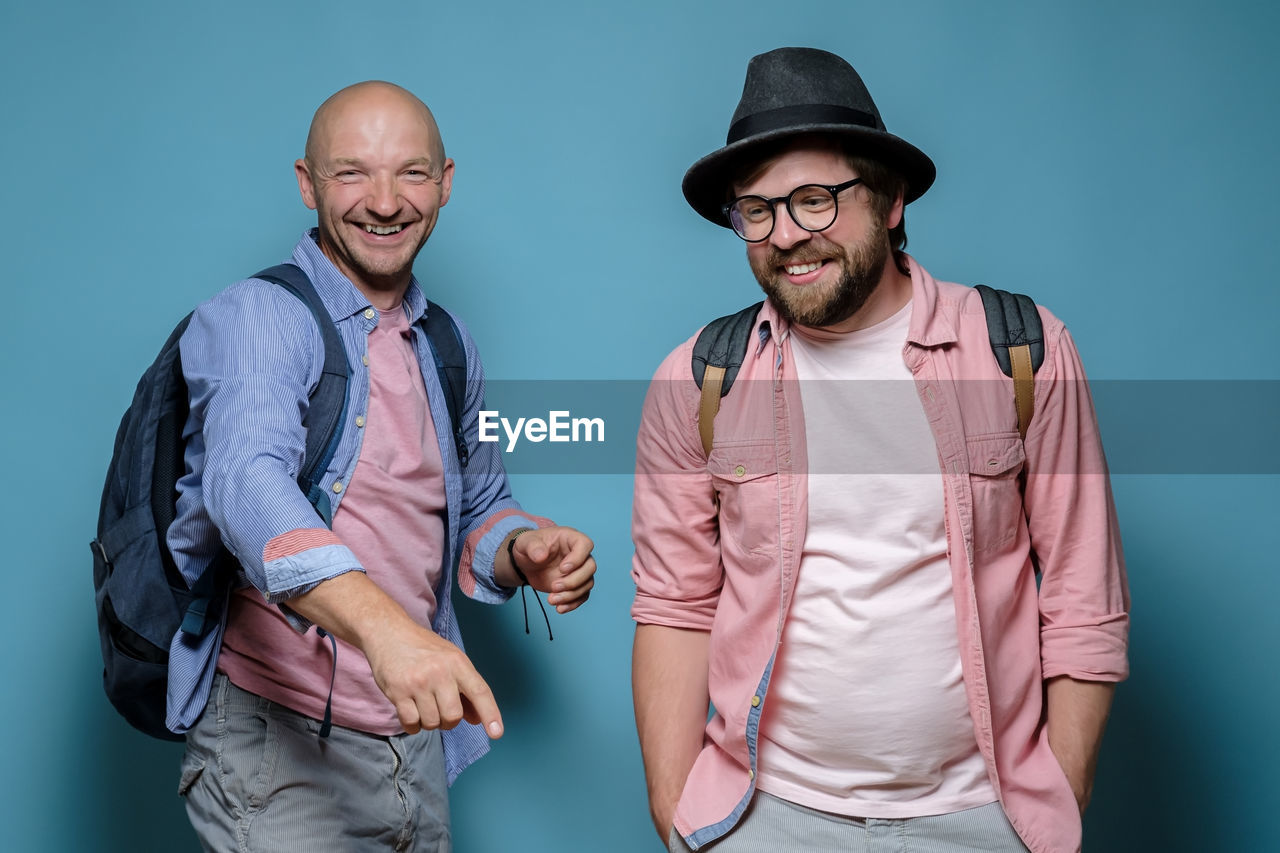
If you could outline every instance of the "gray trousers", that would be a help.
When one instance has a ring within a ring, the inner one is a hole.
[[[790,851],[846,851],[850,853],[970,853],[975,850],[990,853],[1027,853],[1024,846],[997,803],[943,815],[898,819],[851,818],[815,810],[758,791],[736,827],[720,839],[698,848],[713,853],[786,853]],[[690,849],[673,828],[668,843],[670,853],[687,853]]]
[[[451,847],[445,769],[440,734],[436,730],[415,735],[377,736],[335,726],[326,740],[317,737],[320,723],[239,688],[219,673],[203,716],[188,734],[179,787],[192,824],[205,850],[221,853],[316,853],[320,851],[414,851],[418,853],[449,853]]]

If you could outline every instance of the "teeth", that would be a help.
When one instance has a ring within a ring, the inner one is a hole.
[[[813,262],[805,264],[784,266],[786,273],[793,275],[798,275],[810,272],[816,270],[821,266],[821,262]]]
[[[369,224],[365,224],[365,230],[369,233],[383,236],[397,233],[401,231],[403,227],[402,225],[384,226],[380,226]]]

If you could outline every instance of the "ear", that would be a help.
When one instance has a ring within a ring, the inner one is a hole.
[[[887,229],[892,229],[897,227],[902,222],[904,209],[903,192],[899,191],[891,208],[886,218],[886,223]]]
[[[448,201],[451,194],[452,180],[454,172],[454,161],[450,158],[446,158],[445,161],[441,179],[441,199],[438,206],[443,207]]]
[[[301,196],[305,206],[309,209],[315,210],[317,206],[312,178],[310,171],[305,159],[297,159],[295,163],[295,171]]]

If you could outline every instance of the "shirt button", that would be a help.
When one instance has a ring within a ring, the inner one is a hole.
[[[758,707],[761,703],[761,698],[758,694],[752,697],[751,702],[752,707]]]
[[[374,309],[370,308],[366,308],[364,312],[363,311],[365,319],[372,319],[375,317],[375,313]]]
[[[337,481],[333,483],[332,490],[336,493],[341,493],[343,489],[343,485],[341,481]]]
[[[362,428],[365,424],[365,420],[364,416],[357,416],[355,420],[355,424],[358,428]]]
[[[749,770],[748,774],[749,778],[749,780],[753,780],[755,775],[754,770]]]
[[[362,363],[366,366],[370,365],[369,364],[369,358],[367,354],[363,354],[365,355],[362,355]]]
[[[746,470],[744,466],[739,465],[735,467],[734,472],[736,476],[741,477],[744,475]]]

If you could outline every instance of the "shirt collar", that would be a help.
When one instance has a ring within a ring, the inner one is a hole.
[[[951,301],[940,302],[937,282],[914,258],[903,253],[908,264],[912,283],[912,315],[907,337],[909,342],[924,347],[933,347],[956,342],[958,338],[958,305]]]

